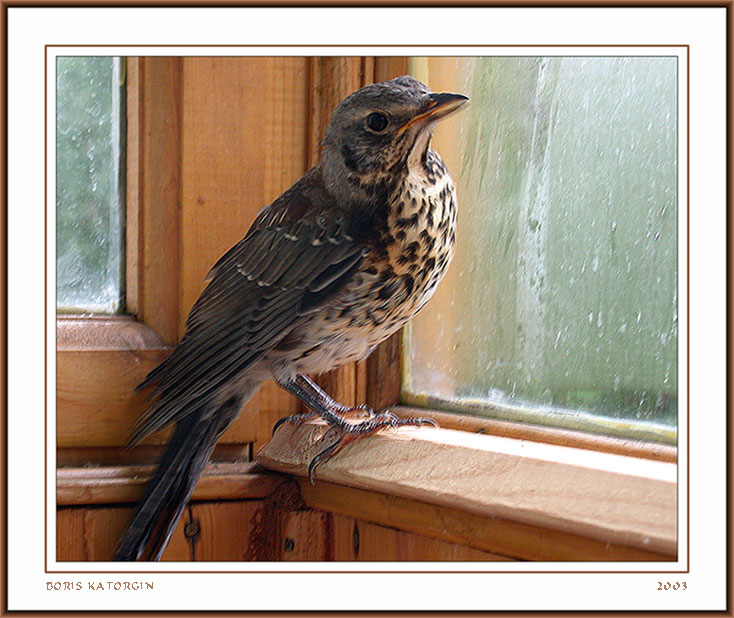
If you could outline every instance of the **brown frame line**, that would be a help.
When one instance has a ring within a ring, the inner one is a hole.
[[[44,573],[77,573],[81,574],[98,573],[194,573],[198,574],[237,573],[312,573],[317,574],[340,573],[384,573],[388,574],[409,573],[539,573],[597,573],[601,574],[622,573],[640,574],[647,573],[690,573],[690,460],[689,456],[686,473],[687,483],[687,537],[686,570],[640,571],[539,570],[535,571],[472,570],[420,571],[403,570],[395,571],[355,570],[344,571],[328,570],[301,570],[287,571],[247,570],[187,571],[171,570],[135,571],[95,570],[73,571],[48,569],[48,478],[44,476]],[[621,44],[617,45],[583,44],[562,45],[558,44],[510,44],[489,46],[485,44],[463,44],[459,45],[443,44],[401,44],[389,45],[385,44],[364,46],[331,44],[318,46],[346,48],[352,47],[389,48],[442,47],[492,47],[501,48],[542,47],[583,48],[590,47],[619,48],[658,48],[665,47],[686,49],[686,108],[686,165],[687,269],[690,274],[690,46],[686,44]],[[308,48],[314,46],[290,44],[251,45],[247,44],[214,44],[210,45],[172,44],[127,45],[101,44],[44,44],[44,89],[45,93],[44,108],[44,184],[45,196],[44,239],[47,254],[48,212],[48,98],[48,48],[53,47],[103,47],[168,48],[172,47],[203,48],[255,48],[278,47]],[[47,333],[48,317],[47,313],[48,273],[45,268],[44,279],[45,320],[44,325],[45,359],[44,462],[46,469],[48,464],[48,338]],[[686,293],[687,315],[687,387],[686,420],[690,428],[690,291],[687,285]],[[6,6],[21,7],[42,6],[90,6],[86,4],[52,2],[43,4],[2,3]],[[644,6],[656,7],[673,5],[683,7],[692,6],[684,0],[675,0],[671,2],[651,3]],[[596,5],[600,8],[605,7],[642,6],[631,1]],[[696,5],[700,8],[708,6],[714,8],[728,7],[730,2]],[[542,2],[528,2],[526,6],[549,6]],[[301,6],[301,3],[278,3],[282,6]],[[687,451],[690,455],[690,430],[686,442]],[[191,6],[198,5],[184,1],[175,4]],[[572,3],[553,6],[579,7]],[[120,6],[137,6],[134,1]],[[374,6],[381,2],[372,2],[363,6]],[[460,6],[485,6],[479,3]],[[139,6],[153,6],[142,1]],[[235,6],[243,3],[232,3],[223,6]],[[215,8],[218,4],[208,5]],[[115,6],[114,2],[106,6]]]
[[[491,2],[491,0],[464,0],[454,3],[438,0],[356,0],[348,4],[335,2],[300,0],[275,0],[268,2],[253,0],[218,0],[210,4],[194,0],[156,0],[149,2],[142,0],[132,0],[128,2],[112,1],[102,3],[56,0],[49,0],[45,2],[33,1],[12,0],[2,2],[2,6],[14,8],[70,8],[74,7],[83,8],[117,7],[122,8],[170,8],[174,7],[193,8],[297,8],[305,7],[322,8],[394,8],[408,8],[412,7],[429,8],[607,8],[724,8],[732,4],[727,1],[704,1],[694,4],[688,0],[646,0],[638,2],[634,0],[603,0],[592,4],[587,0],[567,0],[556,2],[549,0],[525,0],[521,3],[508,0]]]

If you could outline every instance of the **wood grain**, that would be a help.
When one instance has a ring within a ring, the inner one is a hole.
[[[151,370],[166,358],[170,351],[152,331],[139,322],[125,317],[111,317],[98,319],[62,318],[57,322],[57,428],[56,443],[59,448],[120,447],[127,443],[135,421],[148,405],[148,392],[135,392],[135,388]],[[263,419],[278,418],[298,411],[298,402],[271,382],[267,382],[243,409],[238,418],[220,440],[221,444],[252,443],[258,439],[258,430],[269,438],[274,422],[260,421],[258,410],[269,411]],[[144,445],[165,444],[172,430],[167,429],[146,439]]]
[[[140,446],[133,449],[122,447],[81,447],[57,449],[56,462],[57,468],[83,468],[150,465],[156,464],[163,455],[164,447],[157,445]],[[251,450],[249,444],[218,444],[215,448],[211,461],[217,463],[246,462],[251,461]]]
[[[391,57],[383,56],[374,58],[374,65],[375,81],[378,82],[389,80],[409,73],[409,66],[410,58],[405,56],[399,57]]]
[[[331,515],[320,511],[308,510],[303,510],[280,514],[281,539],[279,561],[329,561],[334,559],[332,554],[331,523]]]
[[[183,59],[183,120],[185,129],[182,146],[182,277],[181,328],[191,306],[203,289],[207,272],[220,256],[244,236],[259,210],[276,197],[306,171],[306,60],[297,58],[244,58],[201,57]]]
[[[334,560],[341,561],[504,561],[512,559],[465,546],[366,522],[334,514],[333,518]]]
[[[366,361],[366,386],[365,401],[376,411],[396,404],[399,400],[400,395],[401,361],[401,333],[398,332],[376,348]]]
[[[671,556],[596,540],[576,535],[489,517],[481,516],[455,509],[396,496],[321,482],[313,486],[306,480],[299,482],[305,503],[312,508],[428,537],[514,559],[541,561],[666,561],[675,560]],[[349,551],[338,547],[335,555],[342,556]],[[390,549],[384,548],[385,555],[390,555]],[[340,544],[349,543],[342,538]]]
[[[496,518],[673,556],[676,552],[676,466],[672,464],[566,447],[444,429],[402,428],[396,431],[385,431],[353,443],[317,469],[317,479],[446,507],[487,518]],[[326,426],[315,422],[295,427],[287,424],[280,428],[271,443],[257,455],[259,462],[268,468],[304,477],[309,462],[319,449]]]
[[[405,406],[394,406],[390,408],[403,417],[428,417],[436,421],[443,428],[465,431],[577,448],[673,463],[677,463],[677,448],[672,446],[586,433],[585,432],[505,421],[488,418],[421,408],[413,408]]]
[[[307,97],[307,58],[204,58],[183,59],[183,113],[181,227],[182,241],[181,266],[182,294],[179,308],[180,334],[191,306],[203,289],[207,272],[220,256],[243,237],[260,209],[275,198],[306,171],[308,102]],[[258,447],[269,439],[272,427],[277,420],[298,410],[298,404],[290,395],[268,382],[247,405],[240,417],[222,438],[222,442],[251,441]]]
[[[152,331],[138,322],[124,318],[80,319],[66,318],[57,322],[57,446],[62,447],[79,447],[122,446],[128,441],[133,422],[146,407],[145,394],[133,392],[139,381],[168,355],[168,349]],[[160,435],[152,437],[147,443],[154,443],[164,438]]]
[[[157,465],[127,465],[123,466],[87,467],[79,468],[62,468],[57,471],[56,484],[57,504],[62,506],[77,505],[108,504],[136,502],[141,498],[148,481],[155,470]],[[192,496],[192,500],[224,500],[266,498],[284,481],[283,476],[265,471],[254,463],[211,463],[205,468]]]
[[[157,333],[169,346],[178,340],[180,235],[179,216],[181,181],[181,58],[157,58],[132,58],[128,60],[127,233],[126,259],[127,263],[127,309]]]
[[[255,516],[262,503],[258,500],[205,503],[195,503],[189,507],[189,512],[184,516],[185,522],[195,521],[199,530],[198,534],[192,541],[192,560],[197,561],[241,561],[246,559],[249,549],[249,539]]]
[[[90,507],[86,508],[58,508],[57,513],[57,561],[110,561],[118,539],[133,512],[133,508],[121,507]],[[189,544],[183,533],[184,524],[183,519],[175,530],[170,543],[163,555],[162,560],[190,560]]]

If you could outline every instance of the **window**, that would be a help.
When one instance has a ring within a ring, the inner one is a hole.
[[[57,309],[63,312],[115,313],[123,310],[124,184],[123,174],[124,164],[124,106],[123,102],[124,60],[108,57],[58,57],[57,62],[57,196]]]
[[[453,90],[470,95],[471,108],[437,129],[435,145],[447,161],[457,185],[459,200],[458,240],[454,264],[432,301],[410,326],[405,340],[402,396],[404,402],[516,420],[675,443],[677,406],[677,60],[669,57],[495,57],[491,58],[413,59],[410,70],[435,90]]]

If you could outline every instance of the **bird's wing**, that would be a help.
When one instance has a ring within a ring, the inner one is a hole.
[[[210,282],[189,313],[186,334],[168,359],[149,374],[139,388],[155,384],[158,398],[142,416],[132,440],[136,442],[184,416],[223,385],[238,375],[272,348],[298,324],[299,318],[316,310],[340,292],[358,268],[366,251],[349,236],[340,217],[334,209],[303,208],[303,195],[290,191],[261,212],[246,237],[220,259],[210,273]]]

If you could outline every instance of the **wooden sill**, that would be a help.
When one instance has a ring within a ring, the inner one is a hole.
[[[307,505],[382,523],[397,519],[387,514],[390,504],[379,505],[379,495],[422,504],[436,513],[433,529],[436,536],[457,540],[507,555],[507,548],[497,547],[497,528],[514,531],[516,556],[521,557],[522,539],[556,535],[554,539],[545,539],[545,549],[532,556],[559,556],[558,546],[579,547],[578,552],[566,551],[563,559],[675,560],[677,550],[676,465],[671,463],[510,438],[443,429],[423,428],[405,428],[383,432],[353,443],[317,469],[315,487],[306,480],[300,482]],[[305,477],[309,460],[318,450],[327,427],[314,421],[297,427],[285,424],[256,457],[265,468]],[[618,551],[604,553],[603,547],[615,547]],[[461,532],[462,527],[474,530],[470,534]],[[417,508],[413,516],[425,516]],[[430,528],[425,520],[420,526]]]
[[[169,354],[169,350],[155,333],[143,324],[127,316],[59,316],[57,320],[56,346],[57,364],[56,396],[57,406],[57,423],[56,442],[58,447],[107,447],[124,445],[129,437],[131,426],[146,406],[146,394],[133,391],[136,385]],[[165,436],[156,436],[147,443],[165,441]]]
[[[57,316],[57,335],[56,346],[57,352],[86,351],[98,351],[117,350],[121,351],[142,350],[168,350],[167,346],[163,343],[156,333],[130,316],[102,315],[62,315]]]
[[[71,449],[123,447],[127,442],[135,421],[148,406],[150,392],[136,392],[135,388],[145,376],[169,355],[171,348],[163,343],[160,337],[146,325],[129,316],[58,316],[57,321],[56,352],[56,400],[57,406],[56,441],[57,447]],[[287,393],[267,382],[249,405],[251,409],[282,409],[281,417],[297,411],[297,403]],[[243,444],[256,442],[260,432],[258,415],[241,414],[221,439],[220,443]],[[148,446],[165,444],[172,433],[169,428],[144,439],[143,444]],[[263,434],[268,435],[272,422]]]
[[[155,469],[156,465],[126,465],[122,466],[82,467],[61,468],[57,470],[56,496],[58,506],[80,506],[137,502],[142,496],[145,487]],[[264,470],[255,463],[222,462],[208,465],[194,490],[192,500],[227,500],[260,499],[270,496],[285,479],[282,475]]]
[[[671,445],[593,434],[581,431],[522,423],[464,414],[404,406],[390,406],[400,417],[431,417],[443,428],[505,437],[616,454],[673,463],[677,463],[677,448]]]

